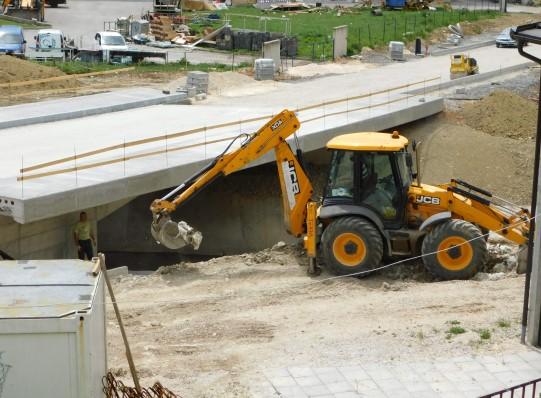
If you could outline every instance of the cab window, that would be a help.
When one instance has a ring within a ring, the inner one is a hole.
[[[331,166],[327,188],[326,192],[326,196],[331,197],[344,197],[353,199],[354,191],[354,153],[351,151],[345,151],[337,150],[339,151],[334,151]]]
[[[395,220],[399,214],[398,207],[400,200],[400,194],[397,189],[392,164],[392,158],[390,154],[373,152],[371,153],[361,153],[359,165],[360,169],[360,202],[375,211],[385,220]]]

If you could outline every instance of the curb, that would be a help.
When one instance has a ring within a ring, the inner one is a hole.
[[[4,129],[28,125],[46,123],[78,118],[100,114],[110,113],[120,111],[137,108],[163,104],[188,104],[186,94],[170,94],[170,95],[158,98],[134,101],[108,106],[99,106],[92,108],[83,109],[62,113],[51,114],[45,115],[5,121],[0,121],[0,129]]]
[[[490,46],[495,45],[496,41],[494,40],[485,41],[468,45],[462,46],[458,46],[450,48],[446,48],[439,50],[434,51],[429,54],[432,56],[441,56],[459,52],[462,52],[482,47]]]

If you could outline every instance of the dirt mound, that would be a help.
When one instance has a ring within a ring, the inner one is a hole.
[[[533,172],[534,142],[530,140],[520,140],[499,136],[493,136],[465,125],[456,124],[454,119],[441,115],[402,128],[401,132],[412,141],[416,140],[422,143],[420,147],[421,157],[421,172],[423,182],[430,184],[439,184],[447,182],[452,178],[458,178],[488,190],[499,196],[522,205],[528,204],[531,196],[531,184]]]
[[[53,77],[66,75],[62,72],[54,67],[48,67],[32,62],[20,59],[10,56],[0,56],[0,69],[2,72],[2,81],[6,83],[48,78]]]
[[[472,104],[465,105],[461,114],[465,123],[470,126],[491,135],[519,139],[530,139],[534,137],[536,129],[537,113],[537,104],[516,94],[503,90],[499,90],[492,93],[481,100]]]

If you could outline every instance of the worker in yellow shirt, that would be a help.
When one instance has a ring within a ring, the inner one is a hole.
[[[93,233],[91,223],[88,221],[86,212],[80,212],[80,221],[76,225],[74,229],[74,240],[78,251],[78,255],[79,259],[84,260],[86,255],[87,260],[92,259],[93,255],[93,244],[96,244],[95,238]]]

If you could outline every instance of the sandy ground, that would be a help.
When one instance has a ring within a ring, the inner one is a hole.
[[[371,362],[389,363],[522,350],[519,343],[520,319],[524,279],[513,272],[495,274],[498,280],[480,282],[476,281],[428,282],[423,271],[398,274],[374,275],[364,279],[346,278],[327,280],[328,273],[312,279],[306,275],[306,259],[287,246],[254,254],[218,258],[206,262],[165,267],[147,276],[129,275],[115,281],[114,285],[143,385],[150,385],[157,381],[184,397],[249,397],[258,395],[257,385],[262,379],[262,369],[303,365],[318,366],[356,365]],[[109,363],[114,373],[129,382],[126,362],[116,321],[111,311],[108,315],[108,347]],[[448,331],[457,321],[467,332],[452,336]],[[514,250],[505,246],[492,246],[493,256]],[[491,339],[482,341],[479,336],[481,328],[491,330]]]
[[[528,205],[531,197],[531,180],[532,182],[535,142],[530,140],[518,140],[505,137],[493,136],[457,122],[452,116],[444,114],[402,128],[401,132],[412,141],[420,142],[422,181],[431,184],[437,184],[447,182],[452,178],[458,178],[489,190],[497,195],[520,205]]]

